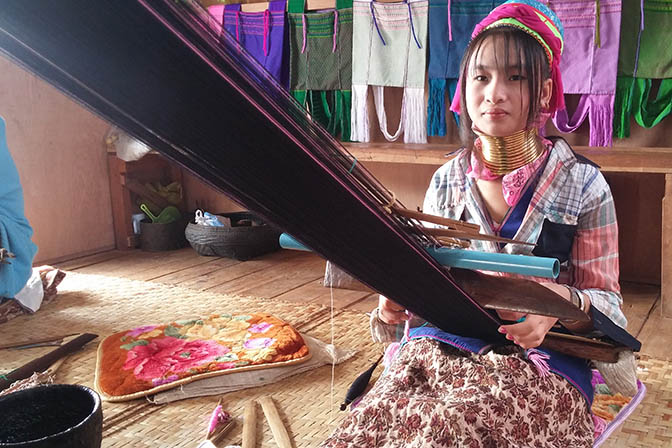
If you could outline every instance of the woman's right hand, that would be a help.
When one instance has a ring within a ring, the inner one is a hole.
[[[379,295],[378,314],[378,318],[386,324],[394,325],[402,323],[408,320],[409,317],[404,308],[382,295]]]

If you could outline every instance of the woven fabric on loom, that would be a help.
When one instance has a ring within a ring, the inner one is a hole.
[[[352,83],[352,2],[348,0],[338,2],[334,10],[305,13],[303,0],[290,0],[288,17],[289,27],[290,68],[290,90],[295,98],[303,105],[308,107],[312,117],[326,128],[334,136],[341,135],[341,140],[348,141],[350,137],[350,111],[351,103],[350,94]]]
[[[566,109],[557,111],[552,120],[561,132],[575,132],[588,116],[590,124],[590,146],[611,146],[612,140],[614,101],[616,86],[616,74],[621,18],[621,0],[581,0],[547,0],[548,4],[556,13],[562,22],[565,32],[564,50],[560,66],[565,94],[577,94],[581,95],[577,108],[570,116]]]
[[[672,42],[672,1],[668,0],[623,1],[623,15],[621,33],[621,42],[618,63],[618,80],[615,109],[616,117],[614,134],[619,138],[629,137],[630,116],[634,115],[635,119],[640,126],[649,128],[657,124],[672,111],[672,46],[668,43]],[[649,98],[654,80],[661,80],[656,98]]]
[[[428,69],[429,87],[427,111],[427,135],[432,136],[444,136],[446,132],[446,104],[450,104],[457,85],[460,64],[475,25],[479,22],[493,9],[505,0],[429,0],[429,60]],[[450,97],[446,100],[446,88]]]
[[[268,75],[227,32],[220,36],[212,31],[198,6],[165,0],[154,2],[112,2],[96,8],[81,8],[32,3],[10,4],[0,15],[0,26],[14,37],[10,40],[0,38],[0,47],[94,110],[163,154],[202,176],[209,183],[238,202],[299,239],[301,243],[330,260],[371,287],[447,331],[473,338],[503,340],[498,321],[467,294],[425,249],[433,241],[405,217],[386,212],[385,204],[396,204],[394,197],[359,165],[353,166],[353,158],[325,131],[311,122],[299,105],[276,82],[266,82]],[[116,36],[112,43],[100,39],[101,29]],[[57,22],[62,33],[42,32]],[[96,22],[100,27],[70,26],[70,24]],[[142,63],[142,69],[127,70],[133,62]],[[452,313],[441,313],[449,302]],[[409,275],[424,281],[408,282]]]
[[[403,131],[405,143],[426,143],[426,126],[424,96],[428,18],[428,0],[417,0],[398,3],[381,3],[370,1],[353,1],[354,22],[353,37],[353,73],[352,140],[365,142],[370,141],[370,133],[368,121],[368,86],[372,86],[381,131],[387,140],[396,141]],[[398,130],[392,135],[387,130],[387,120],[384,109],[383,86],[404,87],[404,93],[401,118]]]

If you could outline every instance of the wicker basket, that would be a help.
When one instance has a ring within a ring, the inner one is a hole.
[[[263,254],[278,250],[280,233],[249,212],[220,213],[231,220],[231,227],[220,227],[200,225],[190,222],[185,229],[185,237],[192,247],[201,255],[226,257],[244,261]]]

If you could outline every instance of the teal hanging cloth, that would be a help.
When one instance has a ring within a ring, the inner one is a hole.
[[[621,43],[619,51],[617,86],[615,105],[614,134],[618,139],[630,136],[630,120],[632,115],[641,127],[649,128],[657,124],[672,111],[672,45],[672,0],[640,0],[640,2],[631,1],[623,2],[623,9],[621,35]],[[653,82],[661,82],[655,99],[649,98]]]
[[[339,136],[344,141],[350,141],[350,122],[352,74],[352,0],[337,0],[335,9],[312,12],[305,12],[305,0],[288,0],[288,11],[290,54],[290,92],[309,112],[313,120],[321,124],[332,136]]]
[[[454,96],[460,74],[459,69],[462,57],[471,38],[471,34],[474,28],[493,9],[505,0],[429,0],[429,46],[428,79],[427,136],[446,136],[446,104],[450,104]],[[458,122],[458,115],[454,114],[455,121]],[[449,96],[446,101],[446,92]]]
[[[23,194],[18,173],[6,143],[5,121],[0,116],[0,247],[5,249],[14,254],[15,258],[9,259],[9,264],[4,263],[0,264],[0,298],[13,298],[25,285],[31,275],[33,259],[37,251],[37,247],[31,240],[33,232],[24,214],[24,207]]]

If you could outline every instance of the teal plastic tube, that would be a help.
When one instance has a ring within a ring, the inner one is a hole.
[[[511,273],[523,275],[550,278],[556,278],[559,273],[559,261],[555,258],[499,253],[494,253],[442,247],[438,248],[428,248],[427,252],[443,266],[469,269]],[[290,235],[283,233],[279,239],[280,246],[286,249],[309,251],[311,250],[297,241]]]
[[[306,246],[299,242],[291,236],[285,233],[282,233],[279,238],[279,244],[282,248],[287,249],[307,251],[311,251],[312,250],[306,247]]]
[[[559,260],[552,258],[502,253],[496,253],[441,247],[439,248],[427,248],[428,253],[442,265],[459,268],[512,273],[523,275],[550,278],[556,278],[559,273]]]

